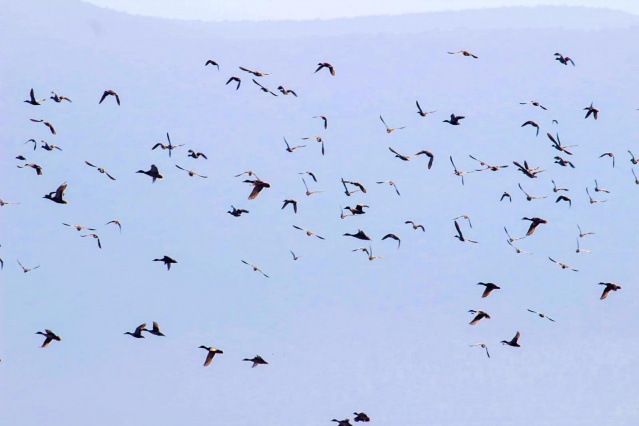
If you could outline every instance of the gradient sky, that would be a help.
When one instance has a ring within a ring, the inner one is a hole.
[[[633,0],[611,0],[603,3],[599,0],[448,0],[400,0],[396,1],[378,0],[350,0],[346,1],[334,0],[310,1],[282,0],[239,0],[235,1],[205,0],[186,0],[177,2],[172,0],[83,0],[89,3],[135,14],[178,19],[191,19],[211,21],[238,20],[287,20],[330,19],[348,17],[379,15],[393,15],[426,12],[483,8],[544,5],[567,6],[604,7],[639,15],[639,3]]]

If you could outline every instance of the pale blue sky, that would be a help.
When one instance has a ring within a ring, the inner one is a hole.
[[[600,0],[445,0],[349,0],[345,1],[337,0],[306,1],[290,0],[238,0],[234,1],[212,0],[83,0],[90,3],[135,14],[180,19],[194,19],[211,21],[236,20],[274,20],[325,19],[377,15],[392,15],[425,12],[485,8],[541,5],[603,7],[639,15],[639,2],[632,0],[611,0],[604,2]]]

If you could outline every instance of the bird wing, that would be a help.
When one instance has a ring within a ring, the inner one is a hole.
[[[57,188],[55,195],[56,198],[62,198],[63,194],[67,187],[67,183],[66,182],[62,184]]]
[[[381,115],[380,114],[380,119],[387,129],[389,128],[383,119]]]
[[[458,221],[454,221],[455,227],[460,238],[463,239],[463,235],[461,231],[458,223],[456,222]]]

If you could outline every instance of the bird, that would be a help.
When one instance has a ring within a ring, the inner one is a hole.
[[[49,98],[51,99],[58,103],[62,102],[62,100],[65,100],[69,102],[72,102],[68,97],[64,96],[58,96],[56,92],[52,91],[51,94],[53,95]]]
[[[452,219],[455,220],[460,219],[462,218],[468,221],[470,228],[472,228],[472,224],[469,216],[464,214]]]
[[[142,333],[146,326],[146,323],[143,323],[137,327],[133,333],[131,332],[126,332],[123,334],[127,334],[133,336],[131,337],[140,338],[145,338],[145,337]]]
[[[564,195],[560,195],[556,200],[555,203],[558,203],[560,201],[567,201],[569,204],[569,208],[571,208],[571,198],[568,197]]]
[[[639,158],[635,158],[635,157],[631,151],[629,149],[628,152],[629,153],[631,157],[630,162],[635,165],[638,164],[639,164]]]
[[[503,201],[504,198],[508,198],[510,202],[512,202],[512,198],[510,194],[508,192],[504,192],[501,197],[500,200],[500,202]]]
[[[586,191],[588,195],[590,204],[593,204],[603,202],[607,202],[607,200],[597,200],[592,198],[589,192],[588,188],[586,188]]]
[[[359,215],[367,213],[363,210],[365,207],[368,208],[370,207],[368,205],[358,204],[353,208],[349,206],[345,206],[344,209],[348,210],[354,215]]]
[[[611,290],[612,291],[616,291],[622,288],[622,287],[614,283],[610,282],[600,282],[599,285],[604,285],[605,287],[601,296],[600,300],[606,299]]]
[[[520,102],[521,105],[531,104],[531,105],[539,107],[543,109],[543,110],[547,110],[547,108],[542,105],[537,101],[530,101],[526,102]]]
[[[23,155],[19,155],[14,158],[22,161],[26,161],[26,159]],[[34,151],[36,145],[34,143]],[[34,141],[35,143],[35,140]]]
[[[473,171],[461,171],[457,169],[453,161],[452,156],[449,156],[450,161],[454,168],[454,170],[453,174],[461,177],[462,185],[464,185],[464,179],[463,175],[466,174],[475,172]]]
[[[291,225],[296,229],[301,230],[306,233],[307,236],[314,236],[320,239],[325,240],[325,238],[318,235],[308,230],[307,230],[295,225]]]
[[[639,185],[639,179],[635,173],[634,170],[635,169],[631,169],[633,175],[635,180],[635,184],[638,185]]]
[[[284,95],[292,94],[293,95],[296,97],[298,97],[297,95],[294,91],[289,89],[285,89],[284,87],[280,85],[277,89]]]
[[[398,243],[398,250],[401,244],[401,238],[396,235],[392,233],[388,233],[390,234],[386,234],[382,239],[383,240],[390,238],[397,241]]]
[[[489,319],[491,318],[489,314],[483,311],[479,310],[469,310],[468,312],[476,315],[473,320],[468,324],[470,325],[474,325],[478,323],[481,319],[485,318]]]
[[[534,199],[544,199],[548,197],[546,196],[533,196],[527,193],[522,187],[520,183],[518,183],[518,185],[520,189],[526,196],[527,201],[530,201]]]
[[[561,187],[557,187],[556,182],[555,184],[554,180],[551,180],[551,181],[553,184],[553,192],[558,193],[556,192],[563,191],[569,191],[569,189]]]
[[[574,67],[575,65],[573,61],[570,57],[566,56],[564,56],[560,53],[558,52],[554,54],[554,56],[558,56],[554,59],[565,65],[569,64],[567,63],[570,62]]]
[[[465,242],[478,243],[478,241],[471,240],[467,238],[464,237],[457,221],[454,221],[455,226],[458,235],[453,236],[461,241],[459,242]]]
[[[323,115],[317,115],[319,116],[314,116],[311,118],[321,118],[323,121],[324,125],[324,129],[327,129],[327,117]]]
[[[175,166],[179,169],[187,172],[189,176],[194,177],[192,176],[197,176],[203,178],[207,178],[207,176],[201,175],[191,170],[182,168],[182,167],[176,164]]]
[[[595,179],[595,189],[594,187],[595,192],[601,192],[610,193],[610,191],[606,189],[602,188],[601,189],[598,185],[597,179]]]
[[[558,164],[564,167],[569,166],[574,169],[575,168],[574,164],[570,161],[564,159],[560,156],[555,156],[554,159],[555,159],[554,163]]]
[[[358,232],[354,234],[346,233],[342,235],[345,236],[350,236],[358,239],[365,240],[371,240],[371,239],[367,234],[366,236],[365,232],[360,229],[358,229]]]
[[[290,250],[291,255],[292,253],[293,259],[294,261],[298,260],[301,256],[294,255],[296,254],[294,252]]]
[[[378,181],[375,183],[380,184],[388,183],[391,186],[393,186],[398,196],[401,196],[400,192],[399,192],[397,187],[394,181]]]
[[[45,194],[43,197],[59,204],[68,204],[67,200],[63,200],[64,192],[67,187],[67,183],[65,182],[59,186],[54,192],[50,192],[49,194]]]
[[[508,241],[511,242],[512,242],[526,238],[524,237],[526,236],[522,237],[515,238],[511,237],[511,236],[507,230],[507,229],[504,225],[504,230],[508,237]]]
[[[11,202],[5,201],[1,199],[0,200],[0,207],[7,205],[16,205],[21,203],[15,202]]]
[[[52,331],[48,329],[45,329],[45,332],[43,332],[39,331],[34,334],[39,334],[45,336],[45,340],[41,346],[41,348],[44,348],[48,346],[53,340],[60,341],[61,341],[61,338]]]
[[[212,65],[217,67],[217,68],[219,72],[219,64],[215,61],[210,59],[206,61],[205,66]]]
[[[415,230],[422,228],[421,229],[424,233],[425,231],[425,229],[423,225],[419,224],[415,224],[415,222],[411,220],[408,220],[403,223],[407,224],[411,224],[414,231]]]
[[[304,185],[306,189],[305,195],[309,196],[315,193],[320,193],[325,191],[318,190],[320,191],[310,191],[304,178],[302,178]],[[343,179],[342,180],[343,182]]]
[[[40,267],[40,265],[36,266],[32,268],[28,268],[23,266],[19,260],[17,260],[18,264],[19,264],[23,271],[23,273],[27,273]]]
[[[268,362],[264,360],[261,356],[257,355],[254,358],[250,359],[246,358],[242,360],[245,361],[249,361],[253,363],[252,366],[252,368],[256,367],[258,365],[264,365],[268,364]]]
[[[40,104],[46,100],[47,99],[36,99],[34,94],[34,90],[35,89],[31,88],[30,93],[30,97],[28,100],[24,100],[23,102],[28,103],[32,105],[42,105]]]
[[[355,181],[351,181],[345,180],[342,179],[343,184],[349,184],[358,187],[361,192],[363,193],[367,193],[367,191],[365,187],[359,182]]]
[[[316,177],[314,173],[310,171],[305,171],[307,172],[300,172],[297,174],[306,174],[310,176],[315,182],[318,182]]]
[[[254,172],[250,170],[246,171],[234,176],[235,177],[239,177],[245,174],[247,174],[249,177],[254,176],[255,176],[255,178],[259,180],[259,179],[255,172]]]
[[[409,161],[414,156],[409,156],[401,154],[400,154],[397,152],[391,147],[389,147],[389,150],[393,153],[394,153],[396,158],[399,158],[404,161]]]
[[[171,264],[179,263],[177,261],[166,255],[165,255],[161,258],[157,259],[153,259],[153,261],[158,261],[162,262],[166,265],[167,269],[167,271],[171,269]]]
[[[163,179],[163,177],[159,172],[158,168],[157,168],[153,163],[148,171],[139,170],[135,173],[143,173],[153,178],[152,183],[155,183],[156,179]]]
[[[78,231],[80,231],[84,229],[91,231],[95,231],[97,229],[93,228],[90,228],[85,226],[72,224],[62,223],[63,225],[74,228],[75,229]]]
[[[526,309],[530,312],[538,315],[539,317],[548,319],[549,320],[553,322],[555,322],[555,320],[547,316],[546,314],[542,313],[530,309]]]
[[[283,138],[286,145],[286,151],[292,153],[295,149],[305,147],[307,146],[305,145],[291,147],[290,146],[287,141],[286,138]]]
[[[249,266],[253,269],[254,272],[259,272],[267,278],[269,278],[270,277],[261,270],[261,269],[256,266],[249,263],[243,260],[241,260],[243,263]]]
[[[580,249],[579,238],[576,239],[577,245],[576,253],[589,253],[592,251],[585,249]]]
[[[208,351],[206,359],[203,365],[205,367],[209,365],[212,361],[215,355],[218,354],[223,354],[223,351],[211,346],[212,347],[209,347],[202,345],[198,348],[202,348],[207,350]]]
[[[247,180],[243,181],[243,182],[252,184],[253,188],[251,192],[248,197],[249,200],[255,199],[264,188],[270,188],[271,185],[267,182],[257,179],[253,180]]]
[[[227,211],[227,213],[228,213],[235,217],[240,217],[242,213],[249,213],[249,211],[244,209],[236,209],[232,204],[231,207],[232,211]]]
[[[325,148],[323,139],[319,136],[311,136],[309,137],[304,137],[300,138],[303,140],[307,140],[312,138],[316,140],[316,142],[321,143],[321,151],[322,155],[325,155]]]
[[[589,107],[584,108],[582,109],[587,111],[587,112],[584,118],[587,119],[591,114],[596,121],[598,117],[599,110],[593,107],[593,103],[592,101]]]
[[[572,152],[568,151],[566,148],[574,147],[579,145],[573,145],[565,146],[561,144],[560,139],[558,133],[556,135],[556,139],[549,133],[547,133],[547,137],[550,139],[553,144],[552,147],[558,150],[567,154],[568,155],[573,155]]]
[[[43,146],[42,144],[41,148],[46,150],[47,151],[51,151],[54,149],[58,149],[56,150],[62,151],[62,149],[58,146],[54,144],[49,144],[44,140],[42,140]]]
[[[423,117],[427,116],[429,114],[436,112],[436,110],[426,112],[422,110],[418,101],[416,101],[416,105],[418,109],[417,114],[418,114]]]
[[[100,167],[98,167],[87,161],[84,162],[91,167],[96,168],[100,173],[104,174],[112,180],[116,180],[116,178],[115,178],[108,173],[104,168]]]
[[[377,258],[383,259],[385,257],[381,256],[375,256],[373,255],[372,246],[369,245],[369,250],[367,251],[368,255],[369,262],[370,261],[372,261]]]
[[[356,412],[355,412],[353,413],[355,416],[354,421],[357,422],[370,422],[370,417],[363,412],[358,413]]]
[[[486,351],[487,357],[490,358],[490,356],[488,350],[487,345],[483,343],[477,343],[475,344],[469,345],[469,347],[473,347],[478,346],[484,348]]]
[[[57,134],[55,129],[53,125],[48,121],[41,119],[30,119],[30,121],[35,122],[40,122],[42,123],[49,128],[50,132],[55,135]]]
[[[24,168],[29,167],[34,169],[35,170],[37,175],[42,175],[42,167],[39,165],[35,163],[31,163],[21,166],[15,166],[18,168]]]
[[[605,156],[611,157],[612,159],[612,163],[613,169],[615,166],[615,158],[613,153],[611,152],[607,152],[600,155],[599,158],[601,158]]]
[[[426,155],[429,159],[428,166],[427,164],[428,169],[431,169],[434,159],[434,154],[430,151],[426,150],[422,150],[415,154],[415,158],[416,157],[420,155]]]
[[[226,83],[226,85],[227,85],[233,81],[237,81],[236,90],[238,90],[241,84],[241,80],[239,77],[233,76],[231,77],[230,77]]]
[[[176,145],[172,145],[169,134],[167,131],[167,136],[168,144],[166,145],[160,142],[156,143],[152,148],[152,150],[154,150],[159,147],[163,150],[167,150],[168,148],[169,157],[173,156],[172,155],[172,150],[173,150],[179,147],[184,146],[184,144]]]
[[[521,254],[526,254],[531,255],[534,253],[527,252],[517,247],[509,240],[507,240],[507,243],[512,247],[515,249],[516,253]]]
[[[386,132],[388,133],[392,133],[395,130],[404,129],[406,126],[395,128],[391,128],[386,124],[381,115],[380,114],[380,119],[386,128]]]
[[[336,426],[352,426],[350,422],[350,419],[347,418],[343,420],[332,419],[333,422],[337,422],[339,424]]]
[[[344,218],[351,216],[355,216],[352,214],[344,214],[344,210],[340,204],[340,213],[341,211],[340,218],[342,219],[346,219]]]
[[[476,59],[479,57],[475,55],[466,50],[458,50],[460,51],[452,52],[446,52],[449,54],[461,54],[468,57],[468,56],[472,57]]]
[[[284,203],[281,209],[283,209],[289,204],[291,204],[293,207],[294,212],[296,215],[297,211],[297,204],[298,202],[294,199],[287,199],[282,202]]]
[[[577,225],[579,232],[579,238],[583,238],[588,235],[594,235],[594,232],[582,232],[582,231],[579,225],[577,223]]]
[[[478,159],[471,155],[469,155],[470,158],[474,160],[479,162],[481,166],[485,166],[484,167],[483,169],[477,169],[474,171],[482,171],[486,170],[497,171],[502,168],[506,168],[509,166],[507,165],[498,166],[490,165],[483,161]]]
[[[264,72],[251,70],[241,66],[238,68],[241,69],[241,70],[249,73],[252,74],[257,77],[261,77],[266,75],[270,75],[270,73],[266,73]]]
[[[195,158],[193,159],[198,159],[199,157],[203,157],[204,159],[208,159],[206,155],[204,153],[200,152],[196,152],[192,149],[189,149],[188,152],[188,157]]]
[[[523,166],[518,162],[513,160],[513,164],[518,167],[519,172],[520,171],[528,177],[531,178],[537,178],[537,174],[542,172],[545,170],[539,170],[539,167],[533,168],[529,167],[527,161],[524,161],[524,165]]]
[[[481,298],[486,298],[492,291],[497,289],[501,289],[501,287],[500,287],[495,284],[490,282],[486,283],[482,282],[480,282],[476,284],[485,286],[485,289],[482,294]]]
[[[556,261],[550,257],[548,257],[552,262],[558,265],[563,269],[569,269],[573,271],[578,272],[578,270],[574,269],[567,265],[561,262]]]
[[[462,124],[458,121],[465,118],[465,116],[458,116],[454,114],[451,114],[450,119],[444,120],[442,121],[445,122],[446,122],[452,125],[458,125]]]
[[[154,321],[152,330],[147,329],[145,328],[142,330],[154,335],[164,337],[165,335],[160,331],[158,323]]]
[[[531,221],[531,222],[530,226],[526,234],[526,236],[528,236],[532,235],[537,227],[541,224],[547,224],[548,222],[547,220],[540,218],[536,217],[530,218],[525,217],[521,219]]]
[[[514,347],[520,347],[520,343],[519,345],[518,340],[520,337],[520,333],[518,330],[516,334],[510,341],[502,340],[501,343],[504,344]]]
[[[114,96],[119,107],[120,103],[120,99],[118,94],[114,91],[109,89],[110,90],[105,90],[99,102],[100,105],[103,102],[107,96]]]
[[[278,96],[278,95],[262,85],[254,79],[252,79],[253,82],[260,87],[260,90],[266,93],[269,93],[274,96]]]
[[[322,69],[323,68],[327,68],[332,76],[335,76],[335,72],[334,68],[331,63],[325,62],[320,62],[319,64],[318,62],[318,67],[315,72],[316,73]]]
[[[531,125],[531,126],[536,128],[536,136],[538,136],[539,132],[539,128],[540,128],[538,124],[535,121],[529,120],[527,121],[520,126],[523,127],[527,125]]]
[[[105,225],[111,224],[112,223],[118,226],[121,233],[122,226],[121,228],[121,223],[117,220],[112,220],[108,222]]]

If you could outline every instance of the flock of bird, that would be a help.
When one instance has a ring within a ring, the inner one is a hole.
[[[518,254],[533,254],[516,247],[515,242],[530,238],[541,225],[547,225],[550,221],[539,217],[524,217],[520,220],[531,222],[523,236],[513,238],[505,227],[506,241]],[[247,200],[256,200],[261,193],[271,187],[271,183],[261,179],[252,169],[235,175],[251,187]],[[462,186],[468,174],[486,171],[497,172],[511,165],[493,165],[470,155],[471,159],[479,163],[480,168],[459,171],[451,155],[441,166],[449,162],[452,166],[452,174],[460,178]],[[453,219],[454,237],[462,243],[479,244],[479,241],[465,236],[473,231],[470,216],[463,215]],[[388,150],[398,159],[407,162],[422,157],[429,159],[424,168],[429,169],[435,166],[436,155],[432,151],[422,150],[411,155],[401,153],[389,145]],[[384,257],[373,255],[372,237],[359,227],[356,232],[342,234],[347,237],[369,242],[369,246],[356,248],[351,251],[365,253],[370,261]],[[529,165],[526,160],[516,161],[511,162],[525,178],[535,179],[544,171],[538,166]],[[340,206],[340,219],[367,214],[370,205],[360,203],[353,205]],[[63,182],[57,188],[43,195],[44,199],[63,205],[70,203],[65,197],[67,183]],[[269,75],[265,72],[239,67],[241,71],[252,75],[252,81],[260,91],[273,96],[279,95],[257,80]],[[146,323],[140,325],[133,331],[123,333],[138,339],[145,338],[144,332],[159,337],[164,336],[157,323],[153,321],[153,329],[146,329]],[[571,158],[574,153],[568,149],[577,145],[563,145],[558,134],[546,133],[552,148]],[[88,232],[79,236],[95,238],[98,249],[103,248],[96,228],[67,223],[61,224],[81,232]],[[358,192],[367,194],[366,186],[360,182],[341,179],[345,194],[349,197]],[[316,174],[311,170],[300,173],[306,197],[323,191],[309,189],[308,183],[317,183]],[[554,193],[558,195],[554,203],[565,202],[571,209],[573,200],[568,194],[570,189],[559,187],[552,180]],[[168,151],[169,158],[184,144],[173,145],[167,131],[167,143],[158,142],[149,149]],[[153,183],[165,177],[154,163],[146,170],[141,169],[135,172],[149,176]],[[214,346],[200,345],[207,353],[203,366],[209,366],[216,355],[225,353]],[[61,337],[49,329],[36,332],[46,338],[40,347],[45,348],[53,341],[61,342]],[[112,98],[116,106],[121,105],[120,94],[108,88],[99,98],[99,105]],[[483,320],[492,318],[489,313],[478,309],[470,309],[473,318],[468,324],[476,325]],[[34,169],[37,175],[42,175],[44,168],[39,164],[27,162],[25,156],[19,155],[15,158],[24,162],[16,167]],[[162,263],[169,272],[172,266],[181,267],[177,260],[166,254],[161,257],[149,260]],[[619,291],[622,287],[612,282],[598,282],[604,287],[599,299],[606,299],[611,291]],[[502,286],[489,282],[477,282],[485,288],[480,298],[486,298]],[[328,71],[329,77],[336,75],[335,66],[326,62],[319,62],[314,73]],[[298,212],[298,201],[292,197],[282,200],[281,211],[290,206],[294,215]],[[49,99],[37,99],[33,87],[24,103],[37,107]],[[464,116],[451,113],[450,117],[440,121],[455,126],[463,125]],[[519,348],[521,336],[519,331],[515,331],[514,337],[500,341],[504,345]],[[600,111],[591,104],[585,107],[585,119],[597,120]],[[547,199],[546,195],[531,195],[520,182],[518,186],[527,201]],[[237,219],[250,212],[247,208],[230,206],[229,214]],[[583,232],[578,228],[576,253],[589,253],[587,249],[581,249],[579,241],[594,232]],[[89,161],[85,161],[86,165],[96,170],[115,182],[117,177]],[[32,122],[44,124],[52,135],[57,135],[54,124],[43,119],[30,118]],[[205,153],[190,149],[186,156],[195,160],[209,160]],[[557,155],[554,162],[560,166],[575,168],[574,162]],[[322,241],[325,237],[292,223],[293,228]],[[242,360],[252,362],[252,367],[269,364],[260,355]],[[240,89],[242,81],[241,74],[228,77],[226,84],[235,83],[235,91]],[[425,226],[407,219],[404,223],[414,231],[426,232]],[[564,65],[576,65],[571,58],[555,52],[555,59]],[[72,103],[70,98],[51,92],[50,100],[57,103],[65,102]],[[397,250],[401,249],[401,238],[395,233],[388,233],[380,239],[397,241]],[[403,129],[407,126],[390,127],[380,114],[379,118],[388,134]],[[425,111],[416,100],[417,114],[425,118],[435,114],[437,110]],[[185,172],[191,177],[208,177],[175,163],[176,168]],[[283,137],[286,152],[291,153],[308,145],[292,145]],[[520,127],[531,126],[538,137],[541,125],[532,120],[527,120]],[[325,155],[323,136],[311,136],[300,139],[314,140],[321,145],[321,155]],[[47,151],[57,150],[62,151],[61,147],[42,140],[41,148]],[[270,277],[258,267],[241,258],[241,262],[264,277]],[[395,181],[376,181],[377,185],[391,185],[398,196],[402,196]],[[363,412],[355,412],[354,422],[369,422],[370,418]],[[294,90],[287,89],[280,85],[277,89],[281,95],[299,96]],[[608,200],[593,198],[590,189],[585,188],[590,204],[602,203]],[[477,55],[464,50],[447,53],[478,59]],[[329,127],[329,120],[324,114],[312,117],[321,120],[323,130]],[[549,260],[565,270],[579,271],[548,256]],[[481,342],[468,345],[484,349],[489,359],[490,355],[487,343]],[[539,101],[528,101],[519,103],[547,110]],[[505,191],[497,202],[511,201],[514,195]],[[610,193],[595,181],[594,194]],[[544,313],[528,309],[531,314],[556,322]],[[24,273],[31,272],[41,266],[27,267],[17,260]],[[615,155],[607,151],[599,157],[611,157],[611,166],[615,168]],[[350,426],[350,418],[341,420],[333,419],[340,426]],[[207,60],[205,66],[214,66],[220,71],[220,66],[215,60]],[[111,220],[105,225],[116,225],[122,233],[122,224],[117,220]],[[632,165],[638,164],[639,160],[628,150]],[[32,138],[24,143],[32,143],[35,151],[39,143]],[[1,206],[20,203],[0,200]],[[291,251],[294,262],[301,258]],[[635,183],[639,185],[639,180],[632,169]]]

